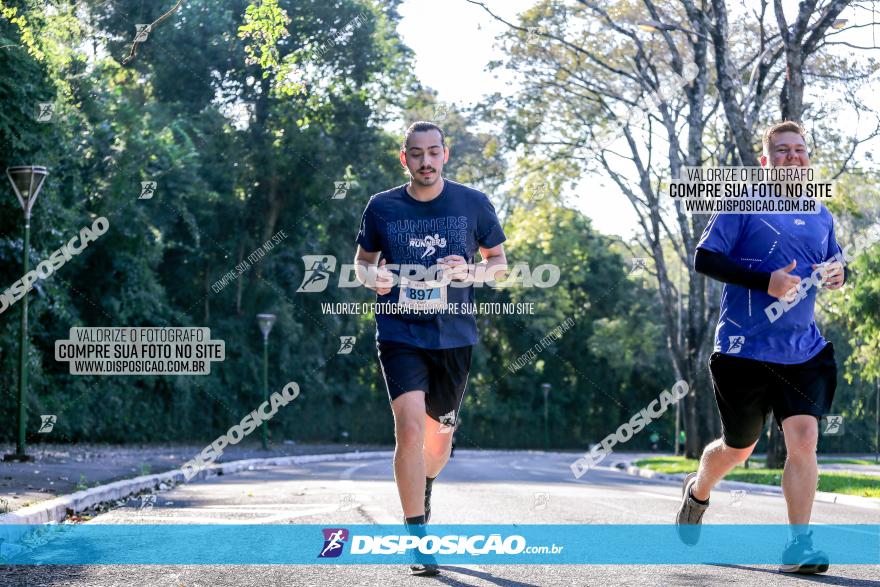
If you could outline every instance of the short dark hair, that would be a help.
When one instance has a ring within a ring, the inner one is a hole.
[[[401,150],[405,152],[410,135],[416,132],[423,132],[433,130],[438,131],[441,137],[441,145],[445,148],[445,132],[437,125],[431,122],[425,121],[416,121],[409,126],[405,132]]]

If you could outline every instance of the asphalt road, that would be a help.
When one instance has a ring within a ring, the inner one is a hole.
[[[832,565],[830,572],[817,578],[782,575],[767,566],[655,565],[630,566],[488,565],[449,566],[436,578],[411,578],[404,567],[390,565],[338,566],[121,565],[0,567],[0,586],[128,586],[141,585],[174,587],[243,586],[369,586],[438,584],[487,586],[576,585],[802,585],[822,582],[833,585],[880,586],[880,566]],[[671,524],[679,501],[679,483],[631,477],[611,467],[599,467],[576,481],[567,466],[576,455],[531,453],[505,454],[460,450],[434,485],[432,522],[446,524]],[[243,523],[339,525],[373,523],[399,523],[400,511],[389,458],[360,461],[315,463],[303,466],[267,468],[186,484],[159,493],[153,508],[121,507],[95,518],[92,523]],[[780,495],[750,491],[735,501],[723,486],[715,492],[704,522],[712,524],[786,524],[784,501]],[[813,522],[841,524],[880,523],[880,510],[839,504],[816,503]]]

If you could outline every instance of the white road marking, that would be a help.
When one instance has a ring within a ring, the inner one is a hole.
[[[377,464],[385,462],[384,460],[375,460],[357,464],[350,467],[343,471],[340,477],[340,481],[344,481],[351,482],[353,477],[354,473],[363,468]]]
[[[395,515],[388,509],[380,505],[374,503],[370,504],[366,504],[357,499],[357,506],[362,508],[364,512],[378,524],[397,524],[402,522],[401,518]],[[344,483],[347,488],[356,484],[353,476],[360,470],[366,467],[386,463],[385,459],[378,459],[364,463],[360,463],[347,468],[340,477],[340,482]]]
[[[653,498],[664,499],[676,502],[678,503],[682,501],[682,498],[656,493],[645,491],[635,491],[634,493],[652,497]]]

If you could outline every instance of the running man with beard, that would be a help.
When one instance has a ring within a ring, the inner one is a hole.
[[[450,157],[443,130],[431,122],[415,122],[407,129],[399,157],[411,180],[407,183],[371,197],[363,214],[355,262],[359,281],[377,293],[379,305],[397,312],[376,312],[378,354],[395,421],[394,472],[406,524],[413,534],[423,533],[431,513],[430,502],[433,482],[449,459],[452,437],[467,384],[473,346],[479,341],[474,313],[460,311],[474,304],[473,282],[490,283],[502,279],[507,263],[502,243],[507,240],[492,205],[486,194],[442,177],[443,166]],[[440,572],[433,557],[422,557],[410,568],[415,575],[435,575]],[[401,267],[399,276],[394,274],[386,265]],[[427,275],[419,276],[412,268],[425,268]],[[458,311],[440,311],[444,307],[455,304]],[[474,265],[476,251],[480,252],[483,262]],[[429,268],[439,268],[445,280]]]
[[[783,553],[780,572],[819,573],[828,570],[828,555],[814,548],[808,527],[818,479],[817,448],[820,418],[829,412],[836,388],[837,370],[833,345],[822,337],[813,318],[818,288],[809,287],[804,298],[772,322],[764,309],[781,298],[793,302],[799,282],[821,267],[822,287],[833,290],[842,287],[847,276],[844,266],[831,258],[842,251],[835,238],[834,219],[822,203],[818,214],[716,214],[711,218],[696,248],[695,271],[725,283],[709,367],[722,423],[723,436],[705,447],[697,473],[690,473],[684,481],[682,500],[676,521],[681,539],[688,544],[697,543],[702,516],[709,504],[710,490],[731,470],[750,456],[771,410],[783,433],[788,455],[781,480],[792,536]],[[788,121],[772,126],[764,135],[761,165],[809,167],[810,162],[801,125]]]

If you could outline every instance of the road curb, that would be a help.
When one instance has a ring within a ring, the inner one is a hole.
[[[0,547],[6,543],[16,542],[20,537],[30,531],[32,525],[62,522],[69,514],[76,514],[101,503],[121,499],[148,489],[158,489],[164,483],[187,483],[181,468],[161,473],[140,476],[130,479],[121,480],[43,501],[0,516]],[[326,461],[352,461],[378,457],[391,457],[392,451],[369,451],[359,452],[338,453],[245,459],[209,465],[196,473],[189,481],[208,478],[221,475],[232,474],[258,466],[285,466]]]
[[[830,492],[817,491],[815,501],[840,504],[866,508],[880,510],[880,499],[849,495]],[[652,470],[625,463],[623,469],[627,474],[647,478],[674,481],[681,481],[685,478],[686,474],[674,474],[662,473]],[[720,486],[730,489],[741,489],[752,492],[760,492],[776,494],[782,494],[782,488],[777,486],[759,484],[736,481],[722,481]]]

